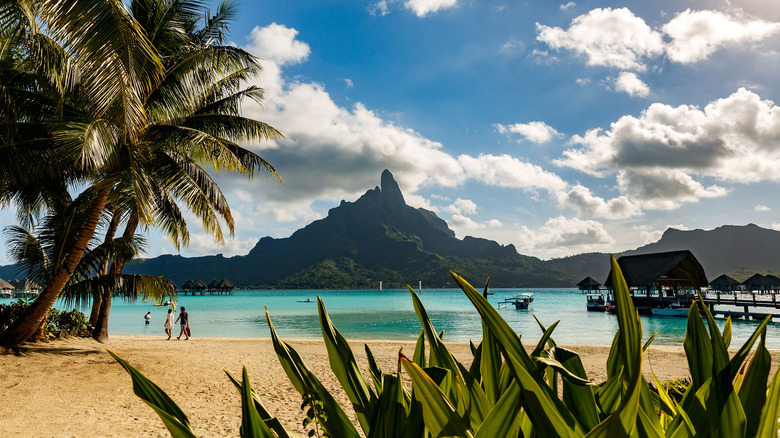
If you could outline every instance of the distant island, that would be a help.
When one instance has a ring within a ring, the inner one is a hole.
[[[588,275],[603,283],[609,271],[607,253],[589,253],[544,261],[538,258],[519,254],[513,245],[502,245],[494,241],[470,236],[458,239],[445,221],[429,210],[408,206],[400,189],[390,171],[385,170],[380,177],[380,185],[368,191],[354,202],[343,201],[322,219],[315,221],[286,238],[278,239],[263,237],[246,256],[224,257],[220,255],[188,258],[177,255],[164,255],[133,263],[125,267],[125,272],[163,276],[180,285],[189,279],[199,278],[207,282],[212,279],[227,277],[240,288],[325,289],[377,288],[382,280],[384,288],[399,288],[406,284],[417,285],[420,280],[426,288],[454,287],[448,272],[451,268],[477,285],[482,285],[489,275],[491,287],[572,287]],[[686,249],[691,250],[703,266],[710,280],[724,273],[740,276],[753,272],[780,272],[780,232],[749,224],[742,226],[725,225],[712,230],[667,230],[658,242],[615,255],[630,255]],[[2,266],[0,270],[0,278],[19,277],[17,266]]]

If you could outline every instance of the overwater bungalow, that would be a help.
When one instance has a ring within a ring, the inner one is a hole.
[[[219,281],[218,281],[215,279],[213,279],[208,285],[207,287],[209,291],[214,291],[218,289],[219,285]]]
[[[9,298],[13,296],[13,290],[15,289],[13,285],[10,283],[0,278],[0,298]]]
[[[711,290],[725,292],[741,290],[741,283],[733,278],[724,274],[711,281],[709,285]]]
[[[231,282],[224,278],[219,282],[218,288],[219,290],[228,292],[232,292],[232,291],[235,287]]]
[[[768,291],[776,289],[779,285],[774,284],[774,281],[766,276],[756,273],[742,283],[746,291]]]
[[[589,276],[577,283],[579,290],[583,292],[598,291],[601,287],[601,283],[600,283],[591,277]]]
[[[672,302],[678,302],[685,306],[695,297],[691,292],[709,285],[703,268],[694,255],[688,250],[677,251],[620,257],[617,261],[632,295],[634,304],[640,312],[648,312],[652,308],[659,306],[663,307]],[[612,271],[605,283],[605,287],[612,288]]]
[[[196,279],[192,284],[191,288],[192,290],[201,291],[201,292],[207,289],[207,285],[202,281],[200,279]]]
[[[192,280],[188,280],[181,286],[181,290],[186,292],[192,289],[193,283],[193,281]]]

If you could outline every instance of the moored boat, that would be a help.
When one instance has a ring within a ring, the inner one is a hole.
[[[507,307],[512,305],[518,310],[526,310],[530,308],[531,304],[534,300],[533,293],[527,292],[519,293],[498,303],[498,307],[499,309]]]
[[[600,293],[594,293],[592,294],[587,294],[586,299],[586,307],[588,311],[607,311],[607,303],[604,294]]]
[[[657,316],[687,317],[691,308],[682,307],[679,303],[673,303],[666,307],[660,307],[652,308],[651,311],[652,315]]]

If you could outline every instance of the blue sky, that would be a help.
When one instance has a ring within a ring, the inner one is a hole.
[[[274,165],[286,182],[283,186],[267,176],[248,181],[229,176],[217,177],[235,215],[236,234],[222,246],[191,221],[191,243],[182,255],[246,254],[262,236],[286,237],[345,200],[352,201],[377,184],[385,167],[395,175],[409,204],[436,211],[461,238],[469,234],[515,245],[520,253],[545,259],[593,251],[622,251],[657,240],[666,228],[691,229],[750,223],[779,230],[780,129],[780,2],[764,0],[726,1],[525,2],[457,0],[297,1],[244,1],[230,37],[233,43],[264,59],[265,73],[255,81],[267,91],[264,108],[246,104],[244,114],[269,122],[286,136],[283,140],[247,145]],[[148,255],[176,252],[174,246],[150,229]],[[13,211],[1,212],[0,225],[13,224]]]

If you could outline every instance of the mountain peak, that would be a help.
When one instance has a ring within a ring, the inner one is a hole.
[[[380,190],[386,206],[398,208],[396,207],[406,206],[405,200],[401,191],[391,172],[387,168],[382,172],[381,177]]]

